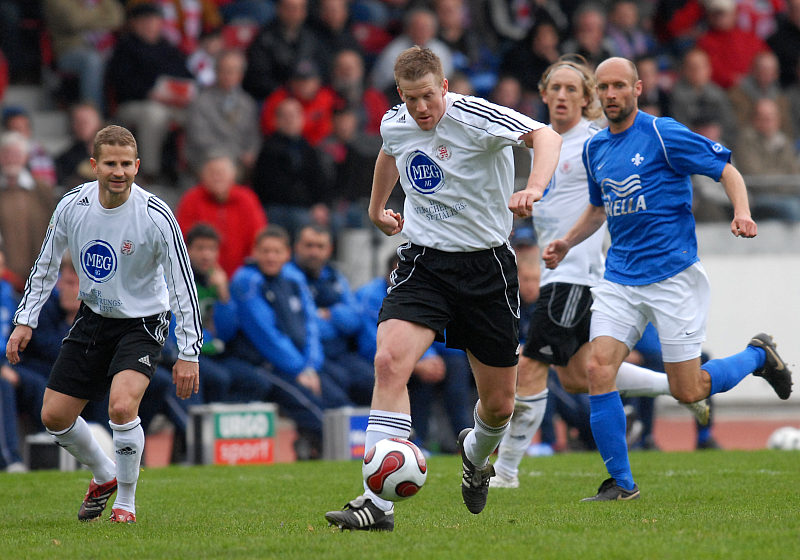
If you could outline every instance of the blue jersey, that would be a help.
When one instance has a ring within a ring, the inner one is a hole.
[[[607,127],[588,140],[584,144],[583,161],[587,171],[591,204],[605,207],[611,242],[607,255],[605,277],[609,281],[626,285],[645,285],[672,277],[698,260],[694,218],[692,214],[692,191],[690,174],[702,174],[718,180],[730,158],[730,150],[691,131],[671,118],[656,118],[639,110],[631,127],[620,133],[612,134]]]

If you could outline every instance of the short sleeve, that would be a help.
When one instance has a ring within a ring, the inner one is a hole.
[[[659,118],[654,120],[654,126],[663,148],[668,164],[678,173],[684,175],[698,174],[707,176],[718,181],[726,164],[730,161],[731,151],[722,145],[691,131],[687,127],[671,118]]]

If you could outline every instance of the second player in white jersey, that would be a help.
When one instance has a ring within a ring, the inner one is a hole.
[[[54,441],[92,471],[92,478],[77,516],[82,522],[100,517],[110,497],[117,492],[109,521],[119,523],[136,522],[135,492],[146,438],[138,414],[140,404],[161,357],[171,309],[175,312],[179,357],[171,368],[177,396],[184,399],[199,391],[199,358],[202,334],[197,296],[186,247],[174,216],[165,203],[133,183],[140,165],[136,140],[128,129],[111,124],[96,133],[90,162],[97,179],[69,191],[58,203],[14,318],[15,328],[7,342],[6,356],[10,364],[17,364],[34,334],[41,308],[53,289],[65,250],[69,248],[79,278],[81,307],[52,367],[43,399],[41,419]],[[89,401],[100,401],[107,397],[115,460],[106,456],[80,414]]]
[[[582,117],[578,123],[562,134],[562,147],[557,169],[541,200],[537,201],[533,207],[533,221],[540,246],[547,246],[551,241],[562,237],[579,217],[585,208],[589,197],[586,174],[582,159],[583,143],[600,129],[594,122]],[[573,248],[563,262],[555,270],[542,267],[540,286],[556,282],[593,286],[597,284],[603,275],[605,254],[603,248],[606,229],[602,227],[585,241]]]
[[[182,359],[199,356],[200,319],[192,295],[195,289],[188,257],[180,239],[182,235],[175,219],[165,203],[134,183],[128,200],[117,208],[105,208],[99,203],[98,184],[96,180],[75,188],[64,195],[54,211],[42,249],[27,284],[22,303],[15,316],[15,323],[37,328],[38,315],[57,279],[60,261],[65,249],[69,249],[80,280],[80,299],[96,314],[111,318],[133,318],[153,315],[173,309],[177,316],[176,330]],[[109,218],[113,220],[115,228],[108,228]]]
[[[511,146],[526,146],[522,136],[545,125],[508,108],[481,99],[448,92],[445,97],[444,113],[437,126],[429,130],[421,130],[409,112],[406,104],[398,105],[388,112],[382,122],[383,152],[395,159],[400,181],[406,196],[403,233],[412,243],[449,252],[473,251],[496,247],[507,243],[514,216],[508,211],[507,204],[512,195],[514,166]]]

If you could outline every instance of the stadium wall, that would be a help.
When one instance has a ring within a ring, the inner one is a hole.
[[[781,353],[795,373],[796,392],[800,395],[800,225],[790,225],[777,222],[759,223],[759,235],[753,239],[734,239],[726,223],[704,224],[697,226],[701,260],[709,275],[712,287],[712,299],[705,349],[714,357],[722,357],[740,351],[752,335],[762,331],[775,336]],[[346,230],[340,237],[339,264],[355,289],[384,271],[386,259],[404,239],[385,237],[373,227],[360,230]],[[794,396],[785,402],[778,401],[770,387],[762,379],[749,377],[736,388],[715,398],[720,406],[757,406],[763,403],[772,408],[799,408],[800,397]]]

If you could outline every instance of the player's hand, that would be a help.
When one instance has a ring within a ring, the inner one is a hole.
[[[388,236],[394,235],[400,232],[403,228],[404,220],[401,215],[401,214],[390,209],[384,209],[377,219],[373,219],[373,223],[385,234]]]
[[[542,195],[541,191],[530,189],[525,189],[513,193],[509,201],[508,206],[509,210],[516,216],[522,218],[531,216],[533,203],[541,199]]]
[[[305,368],[296,378],[298,384],[306,388],[319,397],[322,392],[320,380],[316,371],[312,368]]]
[[[753,219],[749,216],[735,216],[731,224],[731,231],[734,236],[748,238],[754,238],[757,234],[757,225]]]
[[[6,350],[6,357],[11,365],[17,365],[20,361],[19,353],[25,350],[32,337],[32,328],[26,325],[17,325],[12,333],[9,337]]]
[[[173,367],[173,382],[176,386],[176,395],[182,399],[187,399],[193,394],[199,393],[199,363],[178,359]]]
[[[569,249],[567,243],[560,239],[558,239],[553,241],[546,247],[542,253],[542,258],[547,268],[552,269],[556,268],[566,255]]]

